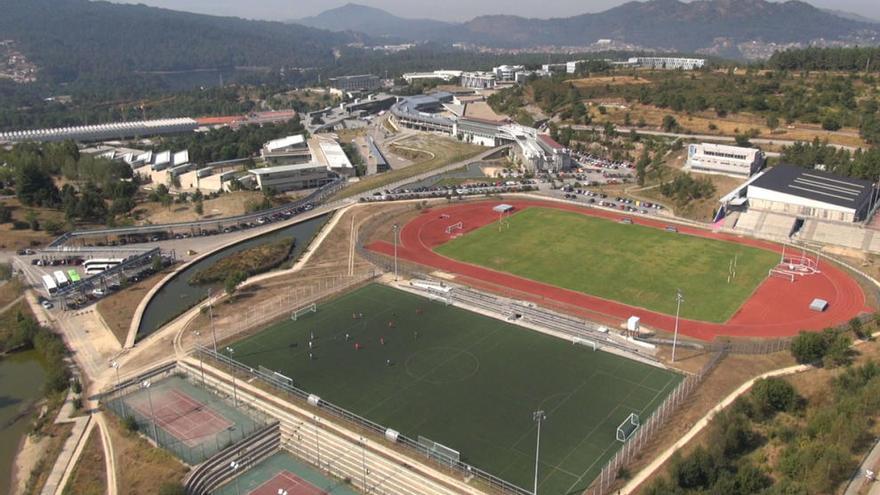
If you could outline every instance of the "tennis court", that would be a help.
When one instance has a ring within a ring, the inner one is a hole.
[[[129,403],[141,415],[154,422],[161,428],[167,431],[190,447],[196,446],[201,439],[216,435],[232,426],[232,422],[224,418],[204,404],[175,389],[162,389],[155,392],[148,397],[147,394],[131,399]]]
[[[548,416],[542,428],[540,487],[544,493],[567,493],[585,488],[622,444],[616,440],[616,428],[633,412],[646,419],[682,378],[672,372],[579,345],[375,283],[318,306],[317,312],[299,315],[297,321],[285,320],[228,347],[229,356],[253,368],[263,366],[291,378],[295,385],[334,404],[414,439],[424,436],[460,452],[462,460],[521,487],[530,487],[533,473],[536,427],[531,414],[540,408]]]
[[[224,448],[246,437],[262,426],[263,422],[234,406],[228,398],[222,397],[184,377],[176,376],[150,381],[149,387],[139,387],[132,392],[104,403],[119,417],[133,416],[138,424],[139,431],[153,439],[162,447],[167,449],[190,465],[198,464]]]
[[[235,479],[212,493],[216,495],[277,495],[282,492],[288,495],[355,495],[357,494],[342,481],[329,478],[284,452],[280,452],[273,455],[244,472]]]

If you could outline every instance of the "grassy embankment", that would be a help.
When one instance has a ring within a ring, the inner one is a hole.
[[[241,251],[218,261],[209,267],[196,273],[191,282],[195,284],[204,284],[224,281],[231,275],[238,273],[243,273],[247,276],[251,276],[268,271],[278,266],[288,258],[295,244],[295,239],[290,237]]]

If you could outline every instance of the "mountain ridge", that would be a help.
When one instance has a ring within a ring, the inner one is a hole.
[[[677,0],[631,1],[601,12],[545,19],[528,18],[504,14],[479,16],[462,23],[402,18],[383,10],[351,3],[297,22],[329,30],[360,31],[372,36],[403,39],[414,41],[465,42],[501,48],[523,48],[546,45],[567,46],[587,46],[601,39],[610,39],[650,49],[691,52],[707,49],[719,40],[733,44],[754,41],[782,44],[793,43],[806,44],[818,39],[837,40],[846,39],[862,32],[878,32],[880,26],[836,12],[824,11],[802,1],[771,2],[764,0],[697,0],[688,4]]]

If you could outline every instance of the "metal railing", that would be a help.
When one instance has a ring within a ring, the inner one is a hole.
[[[259,381],[279,391],[290,395],[357,427],[375,434],[384,439],[388,428],[322,399],[315,401],[313,395],[273,375],[248,366],[235,360],[228,356],[214,351],[198,344],[194,349],[195,353],[202,359],[210,359],[221,364],[230,370],[248,376],[248,382]],[[452,469],[464,476],[474,478],[501,493],[520,495],[531,495],[530,491],[511,483],[480,469],[458,460],[448,459],[443,465]],[[437,456],[432,449],[402,434],[397,434],[397,443],[404,446],[414,454],[436,460]]]
[[[344,186],[345,179],[337,179],[320,187],[304,197],[283,205],[253,213],[216,219],[140,226],[85,230],[65,233],[52,241],[44,251],[56,251],[68,241],[74,238],[81,237],[144,234],[157,232],[170,231],[177,229],[193,229],[214,226],[230,225],[253,221],[265,216],[297,209],[310,203],[315,205],[331,196]]]

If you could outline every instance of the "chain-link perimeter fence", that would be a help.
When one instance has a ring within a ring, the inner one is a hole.
[[[585,493],[589,495],[604,495],[609,493],[622,468],[626,467],[646,446],[655,436],[679,406],[687,400],[692,392],[698,387],[703,380],[720,362],[727,354],[726,350],[721,350],[715,354],[698,373],[689,376],[676,387],[646,421],[642,423],[634,435],[627,440],[623,447],[606,464]]]
[[[221,365],[222,369],[250,383],[257,382],[268,386],[272,389],[294,398],[344,421],[359,429],[364,430],[386,439],[393,438],[395,443],[404,447],[412,454],[422,457],[428,461],[438,461],[436,449],[422,444],[418,440],[410,438],[315,396],[293,385],[289,382],[265,371],[247,366],[221,353],[216,353],[207,347],[197,346],[194,348],[197,359],[205,359]],[[465,477],[473,478],[479,483],[487,487],[494,493],[521,495],[531,495],[531,492],[459,460],[449,458],[442,461],[444,466]]]
[[[189,465],[197,465],[226,448],[252,435],[272,422],[271,418],[255,408],[245,408],[233,397],[218,392],[197,377],[186,373],[173,362],[126,380],[107,392],[101,399],[103,405],[124,421],[134,421],[137,430],[153,440],[158,446],[167,450]]]
[[[312,284],[291,288],[268,300],[246,307],[241,311],[222,319],[211,317],[212,323],[208,326],[199,330],[201,344],[212,346],[215,340],[219,343],[233,338],[240,338],[264,328],[270,324],[290,317],[293,312],[307,306],[366,283],[379,275],[378,270],[369,270],[352,276],[340,275],[318,278]],[[203,310],[213,315],[213,308],[209,308],[209,304],[203,304]]]

